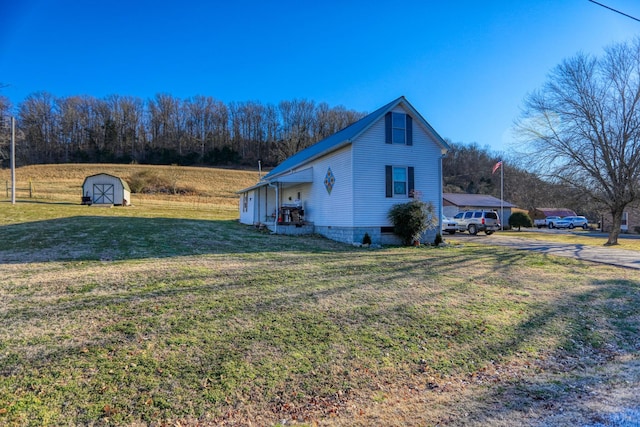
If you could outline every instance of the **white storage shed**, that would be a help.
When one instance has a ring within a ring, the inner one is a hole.
[[[128,206],[131,200],[130,196],[131,192],[128,183],[121,178],[104,173],[98,174],[86,177],[82,186],[83,195],[82,198],[82,204],[92,205],[93,204],[103,204]]]

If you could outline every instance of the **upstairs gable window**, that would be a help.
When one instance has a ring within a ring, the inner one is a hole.
[[[408,114],[393,112],[388,112],[385,116],[385,133],[386,143],[393,144],[412,145],[412,118]]]
[[[406,115],[398,113],[392,113],[392,143],[397,144],[406,144]]]

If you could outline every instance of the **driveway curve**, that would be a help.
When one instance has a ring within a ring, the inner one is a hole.
[[[511,234],[507,236],[496,233],[490,236],[482,235],[473,236],[460,233],[445,238],[462,242],[469,241],[491,245],[497,245],[509,247],[520,250],[525,250],[543,253],[551,255],[567,257],[588,261],[616,266],[640,270],[640,252],[631,250],[620,249],[613,247],[597,246],[593,246],[581,244],[569,244],[531,239],[525,237],[515,236]]]

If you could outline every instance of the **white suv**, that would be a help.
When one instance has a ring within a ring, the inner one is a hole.
[[[457,230],[461,232],[467,231],[472,235],[476,235],[479,231],[483,231],[488,235],[500,229],[499,218],[496,211],[489,211],[475,210],[473,211],[468,211],[460,212],[453,217],[457,225]]]
[[[588,228],[588,220],[583,216],[568,216],[556,221],[555,228],[567,228],[572,229],[576,227],[581,227],[585,230],[589,229]]]

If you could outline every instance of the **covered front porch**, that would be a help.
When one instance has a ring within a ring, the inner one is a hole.
[[[311,234],[315,231],[312,222],[308,220],[308,213],[305,208],[305,199],[310,193],[310,188],[313,181],[313,168],[309,168],[279,177],[270,181],[262,181],[253,186],[238,192],[241,197],[240,222],[268,228],[272,232],[278,234],[296,235]]]

